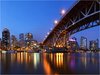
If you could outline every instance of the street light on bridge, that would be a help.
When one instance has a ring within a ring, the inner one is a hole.
[[[57,25],[58,23],[57,19],[56,21],[55,19],[54,24]]]
[[[66,10],[64,9],[61,10],[61,15],[64,15],[66,12]]]
[[[49,35],[49,32],[46,34]]]
[[[47,38],[47,35],[44,37]]]

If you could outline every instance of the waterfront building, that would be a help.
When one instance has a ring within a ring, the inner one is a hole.
[[[20,33],[22,34],[19,34],[19,40],[24,40],[24,33]]]
[[[34,50],[39,47],[39,45],[37,41],[36,40],[32,40],[30,46],[32,51],[33,50]]]
[[[99,50],[99,40],[98,39],[96,40],[92,40],[90,41],[90,45],[89,46],[90,50]]]
[[[19,45],[22,51],[23,50],[25,49],[25,41],[24,34],[22,32],[19,36]]]
[[[79,48],[77,40],[74,36],[73,38],[69,39],[68,44],[68,49],[71,50],[78,50],[78,46]]]
[[[87,50],[87,38],[82,36],[81,35],[80,44],[80,49]]]
[[[11,49],[10,48],[10,32],[6,27],[2,32],[2,49],[7,50]]]
[[[29,41],[33,40],[33,36],[32,33],[27,33],[25,36],[25,40],[31,40]]]
[[[27,33],[25,36],[25,44],[26,50],[30,50],[31,48],[31,42],[33,41],[33,37],[32,33]]]
[[[16,37],[13,35],[11,37],[11,49],[14,50],[15,50],[18,45],[18,41]]]

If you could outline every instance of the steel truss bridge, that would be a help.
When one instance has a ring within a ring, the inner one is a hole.
[[[77,1],[73,6],[73,7],[68,10],[68,11],[59,22],[54,28],[43,42],[43,46],[44,45],[51,47],[55,46],[58,47],[58,46],[62,47],[66,47],[67,45],[67,41],[71,35],[77,32],[93,27],[98,26],[100,25],[100,4],[99,0],[93,0],[89,1],[89,0],[88,1],[80,0],[81,1]]]

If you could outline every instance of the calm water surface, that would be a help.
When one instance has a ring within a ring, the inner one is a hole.
[[[100,65],[98,64],[100,64],[99,60],[100,56],[99,55],[100,53],[20,53],[4,54],[0,53],[0,72],[3,74],[55,74],[53,75],[58,74],[58,75],[61,74],[99,74],[99,69]]]

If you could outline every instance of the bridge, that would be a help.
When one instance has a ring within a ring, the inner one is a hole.
[[[43,42],[44,45],[51,47],[56,46],[56,47],[60,46],[61,47],[65,47],[67,46],[67,42],[70,36],[75,33],[79,32],[83,30],[88,29],[92,27],[99,26],[100,24],[100,16],[99,18],[100,14],[100,4],[99,0],[94,0],[88,1],[80,0],[76,2],[67,12],[61,19],[59,22],[54,28]]]

